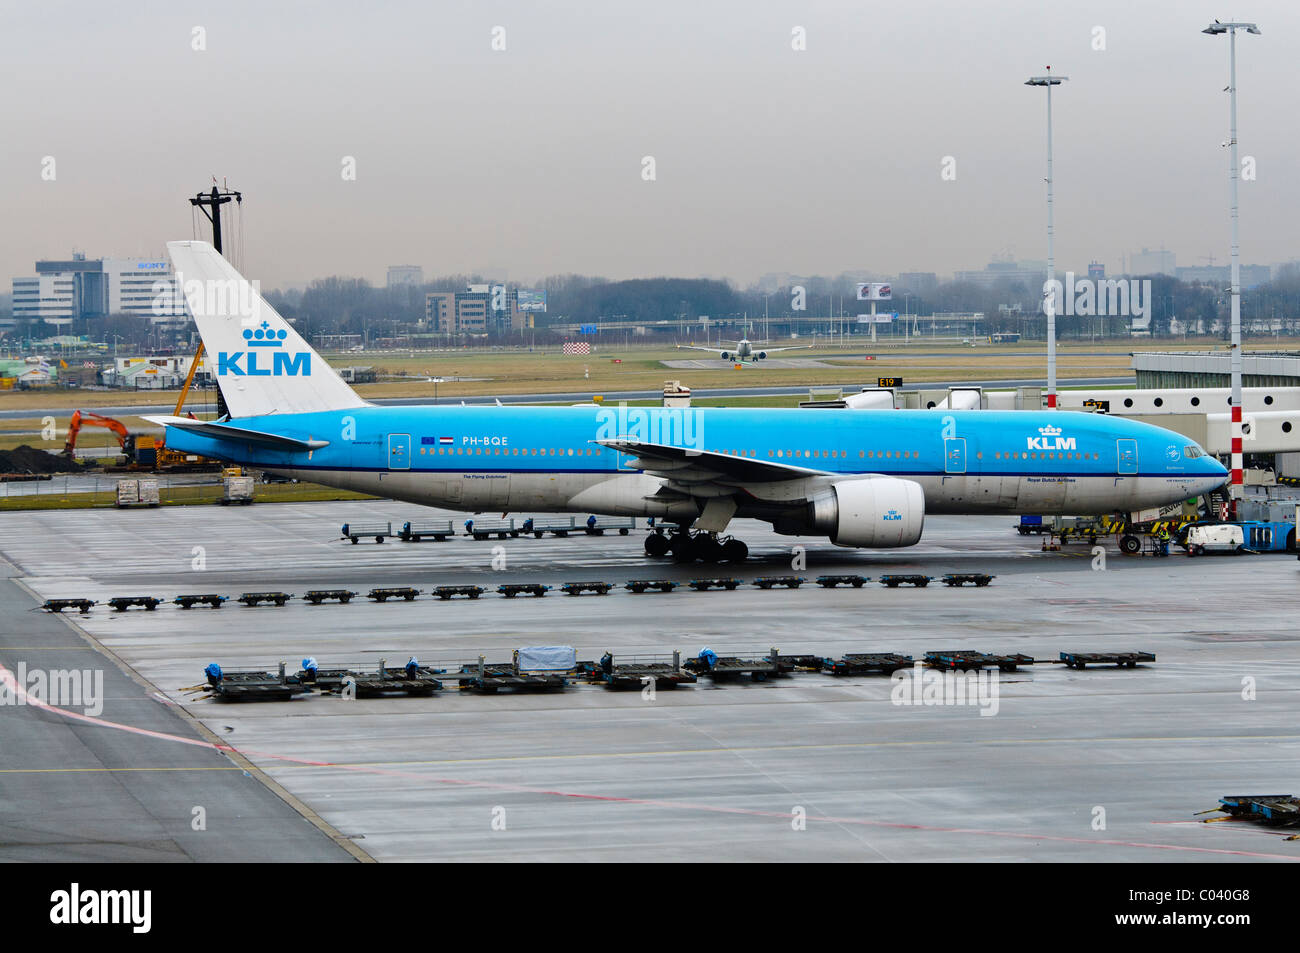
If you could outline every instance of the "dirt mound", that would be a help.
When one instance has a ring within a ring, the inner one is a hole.
[[[0,450],[0,473],[23,473],[44,474],[80,472],[85,469],[85,465],[69,460],[60,455],[26,445],[22,445],[10,451]]]

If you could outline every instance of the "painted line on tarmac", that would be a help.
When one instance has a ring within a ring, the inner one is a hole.
[[[243,757],[257,756],[291,764],[325,767],[445,785],[570,799],[734,816],[790,820],[791,813],[755,809],[597,794],[461,779],[430,777],[421,773],[332,763],[249,750],[126,725],[59,708],[30,697],[8,669],[0,664],[0,682],[20,703],[76,721],[157,739],[203,747]],[[809,819],[844,825],[891,829],[1089,845],[1110,846],[1271,859],[1300,860],[1295,855],[1101,838],[1087,838],[1005,831],[913,824],[821,815]]]

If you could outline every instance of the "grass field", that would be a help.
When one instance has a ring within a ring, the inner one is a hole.
[[[950,343],[929,344],[921,337],[907,346],[859,342],[840,349],[822,348],[785,356],[813,359],[832,365],[828,367],[777,367],[761,364],[738,369],[703,352],[659,347],[598,345],[591,356],[565,356],[552,352],[471,349],[422,352],[369,352],[325,355],[336,366],[372,366],[382,375],[438,376],[448,379],[436,388],[439,400],[524,393],[600,393],[631,390],[658,390],[666,379],[678,379],[696,389],[762,386],[826,386],[858,387],[882,376],[901,376],[908,384],[957,379],[1001,379],[1045,376],[1045,346],[1039,345],[964,347]],[[177,399],[175,391],[49,391],[0,392],[0,409],[91,408],[128,403],[154,405],[169,412]],[[1059,379],[1064,382],[1076,377],[1119,376],[1130,374],[1130,354],[1137,345],[1129,343],[1069,343],[1058,346]],[[435,385],[426,381],[386,380],[356,388],[365,397],[434,397]],[[1174,344],[1144,343],[1144,348],[1167,350],[1220,348],[1217,339]],[[706,360],[704,367],[687,369],[666,367],[664,361],[685,359]],[[1269,341],[1269,349],[1300,347],[1300,340]],[[847,355],[872,353],[874,361]],[[202,402],[205,396],[196,393],[190,400]]]

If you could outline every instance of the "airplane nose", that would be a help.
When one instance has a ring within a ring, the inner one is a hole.
[[[1202,493],[1207,493],[1225,484],[1230,476],[1227,468],[1217,460],[1213,458],[1206,458],[1205,463],[1206,473]]]

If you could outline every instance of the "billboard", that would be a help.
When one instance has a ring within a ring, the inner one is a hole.
[[[890,283],[871,282],[857,283],[857,301],[869,301],[892,300],[892,291]]]
[[[517,309],[522,312],[546,312],[546,291],[517,289]]]

